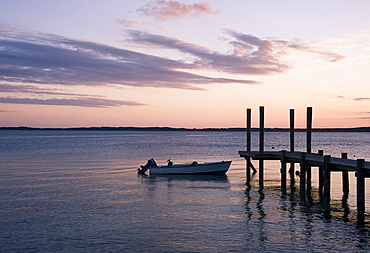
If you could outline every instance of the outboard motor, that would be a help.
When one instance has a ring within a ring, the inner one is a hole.
[[[141,167],[137,169],[138,173],[140,174],[144,174],[149,168],[150,167],[157,167],[157,164],[153,158],[152,158],[148,160],[146,165],[142,166],[144,165],[139,166]]]

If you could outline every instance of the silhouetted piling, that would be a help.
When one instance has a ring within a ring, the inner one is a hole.
[[[331,199],[330,198],[330,190],[331,184],[330,186],[331,180],[331,175],[329,163],[330,163],[331,157],[330,155],[325,155],[324,158],[324,165],[323,169],[324,175],[324,197]]]
[[[362,224],[364,220],[365,204],[365,168],[364,170],[365,160],[363,159],[358,159],[357,162],[357,173],[356,171],[357,177],[357,217],[358,221]]]
[[[324,171],[323,166],[319,166],[318,169],[319,185],[319,191],[318,191],[321,196],[323,193],[324,177]],[[323,150],[319,150],[318,153],[319,156],[323,156],[324,155],[324,151]]]
[[[342,188],[343,194],[348,195],[349,193],[349,176],[348,171],[344,170],[342,172]],[[341,153],[341,158],[346,159],[347,159],[347,153]]]
[[[312,140],[311,142],[312,130],[312,107],[307,107],[307,153],[311,153],[311,146]],[[310,192],[311,190],[311,179],[312,175],[311,170],[311,166],[307,165],[305,169],[307,177],[307,191]]]
[[[246,139],[246,149],[247,151],[251,151],[251,109],[247,107],[246,116],[247,114],[246,121],[247,134]],[[247,182],[248,186],[250,184],[251,172],[251,160],[248,156],[248,158],[246,158],[246,165],[247,163],[246,170]]]
[[[283,194],[286,194],[286,183],[287,171],[286,154],[286,150],[282,150],[281,153],[281,186]]]
[[[290,109],[290,151],[293,152],[294,152],[294,137],[295,119],[295,114],[294,109]],[[291,185],[294,185],[295,183],[295,179],[294,175],[295,165],[294,163],[290,163],[290,167],[289,172],[291,181]]]
[[[264,108],[265,107],[261,106],[259,108],[260,115],[259,113],[260,121],[260,125],[259,132],[260,130],[259,147],[259,152],[262,153],[264,152]],[[260,161],[259,159],[259,184],[261,188],[263,188],[263,184],[264,170],[263,165],[264,167],[264,162],[262,158]]]

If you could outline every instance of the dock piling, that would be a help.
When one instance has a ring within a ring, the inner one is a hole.
[[[262,153],[264,152],[264,106],[260,106],[259,109],[260,122],[260,126],[259,131],[260,131],[259,148],[259,152]],[[260,188],[263,188],[263,182],[264,172],[264,168],[263,170],[264,162],[262,158],[260,161],[259,159],[259,182]]]
[[[343,194],[348,195],[349,193],[349,176],[348,171],[344,170],[342,172],[342,188]],[[341,153],[341,158],[343,159],[347,159],[347,153]]]
[[[311,153],[311,144],[312,128],[312,107],[307,107],[307,141],[307,153]]]
[[[246,149],[247,151],[251,151],[251,109],[249,108],[247,108],[246,115],[246,127],[247,131],[246,136]],[[251,165],[251,161],[250,157],[247,157],[246,160],[246,169],[247,183],[249,186],[251,177],[251,171],[250,173],[251,168],[250,163]]]
[[[307,153],[309,154],[311,153],[312,127],[312,107],[307,107]],[[310,192],[311,190],[311,179],[312,175],[311,170],[311,166],[307,165],[305,169],[307,181],[307,191]]]
[[[364,222],[365,202],[365,168],[364,170],[365,160],[363,159],[358,159],[357,162],[357,218],[359,223],[361,224]]]
[[[306,182],[306,167],[307,169],[306,160],[306,153],[301,152],[300,163],[300,189],[301,195],[303,195],[305,194]]]
[[[295,111],[294,109],[290,109],[290,151],[293,152],[294,152],[294,131],[295,115]],[[295,165],[293,161],[291,164],[290,162],[290,167],[289,172],[291,181],[291,185],[294,185],[295,183],[295,179],[294,175]]]
[[[281,153],[281,186],[283,194],[286,194],[286,183],[287,171],[286,154],[286,150],[282,150]]]
[[[320,166],[318,168],[319,185],[319,191],[318,191],[321,196],[323,193],[324,177],[324,173],[323,168],[324,167]],[[319,156],[323,156],[324,155],[324,151],[322,150],[318,150],[318,154]]]
[[[330,198],[331,176],[330,168],[329,164],[331,160],[331,156],[329,155],[325,155],[324,158],[324,165],[323,169],[324,173],[324,197],[330,199]]]

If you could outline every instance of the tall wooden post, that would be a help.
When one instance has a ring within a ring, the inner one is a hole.
[[[312,126],[312,107],[307,107],[307,153],[310,154],[311,152],[311,144]],[[311,190],[311,170],[311,166],[307,166],[306,168],[307,176],[307,191],[310,192]]]
[[[294,125],[295,121],[294,116],[295,118],[295,113],[294,109],[290,109],[290,151],[293,152],[294,152],[294,130],[295,126]],[[295,184],[294,171],[294,163],[291,163],[290,166],[289,172],[291,180],[291,185],[293,185]]]
[[[324,158],[324,197],[330,200],[330,196],[331,178],[331,173],[329,164],[331,159],[331,156],[329,155],[325,155]]]
[[[246,144],[246,149],[247,151],[251,151],[251,109],[249,108],[247,108],[246,115],[246,129],[247,127],[246,139],[247,143]],[[246,159],[246,167],[247,185],[251,184],[250,183],[251,177],[251,171],[250,173],[251,168],[250,163],[251,165],[250,157],[249,157],[247,158]]]
[[[364,170],[365,160],[363,159],[358,159],[357,162],[357,217],[359,225],[364,223],[365,201],[365,168]]]
[[[264,106],[260,106],[259,108],[260,120],[260,127],[259,132],[260,130],[259,147],[259,152],[264,152]],[[264,167],[264,162],[263,160],[259,160],[259,184],[262,189],[263,187],[263,182],[264,172],[263,165]]]
[[[342,190],[344,195],[348,195],[349,193],[349,178],[348,171],[343,170],[342,173]],[[341,158],[346,159],[347,159],[347,153],[341,153]]]
[[[246,137],[247,143],[246,142],[247,146],[246,144],[247,149],[245,150],[250,151],[251,151],[251,108],[247,108],[246,114],[247,116],[246,123],[247,133]]]
[[[318,169],[319,184],[319,188],[318,191],[321,196],[323,193],[324,177],[324,171],[322,166],[321,165]],[[322,150],[318,150],[318,155],[322,156],[324,155],[324,151]]]
[[[307,107],[307,140],[306,138],[307,145],[307,153],[311,153],[311,144],[312,128],[312,107]]]

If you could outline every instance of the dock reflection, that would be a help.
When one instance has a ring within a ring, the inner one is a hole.
[[[245,195],[245,204],[246,222],[250,222],[254,216],[254,220],[264,221],[267,216],[276,215],[281,215],[284,219],[286,216],[290,218],[289,225],[294,226],[297,221],[297,217],[305,218],[303,219],[307,223],[303,224],[307,229],[307,234],[310,234],[311,223],[312,219],[320,219],[323,223],[338,222],[342,222],[355,224],[358,227],[369,227],[370,223],[370,216],[365,214],[364,222],[359,223],[356,210],[350,207],[348,201],[349,195],[344,193],[341,199],[334,199],[330,200],[321,194],[313,187],[311,191],[308,191],[304,194],[293,186],[289,187],[285,193],[279,186],[265,186],[263,189],[257,186],[254,189],[252,185],[247,185],[244,193]],[[269,198],[280,195],[280,205],[276,214],[271,213],[271,208],[265,208],[265,202],[269,203],[275,201]],[[260,231],[264,231],[263,227],[264,225],[261,221],[260,226]],[[265,236],[261,234],[260,236]]]

